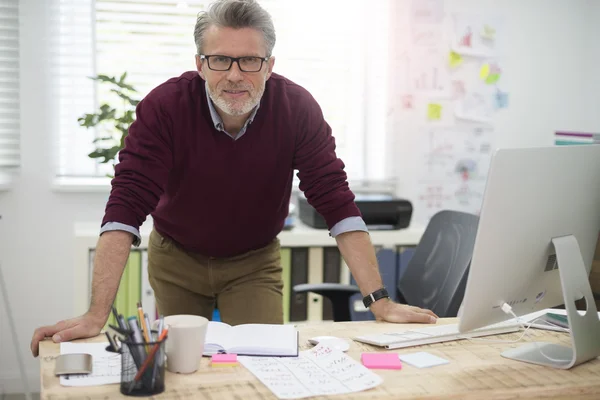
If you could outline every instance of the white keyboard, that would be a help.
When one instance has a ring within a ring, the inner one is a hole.
[[[403,331],[359,336],[352,338],[357,341],[391,349],[402,348],[463,339],[483,336],[487,336],[518,331],[521,326],[513,320],[509,320],[474,330],[469,332],[461,333],[458,330],[458,324],[453,324],[437,325]]]

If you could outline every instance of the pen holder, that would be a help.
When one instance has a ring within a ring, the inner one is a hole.
[[[165,387],[165,367],[166,353],[165,348],[167,337],[157,343],[158,336],[156,331],[152,331],[152,335],[153,341],[149,343],[136,343],[129,341],[121,341],[121,379],[120,390],[122,394],[132,396],[146,396],[158,394],[164,391]]]

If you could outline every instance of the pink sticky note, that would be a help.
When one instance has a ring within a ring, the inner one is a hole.
[[[237,355],[235,354],[216,354],[212,356],[211,361],[214,363],[233,363],[237,362]]]
[[[396,353],[361,353],[361,360],[364,366],[371,369],[401,369],[402,367],[401,361]]]

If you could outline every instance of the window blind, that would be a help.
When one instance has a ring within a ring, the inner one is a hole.
[[[123,72],[127,72],[127,82],[137,89],[140,99],[157,85],[174,76],[195,68],[195,47],[193,32],[197,14],[210,4],[211,0],[61,0],[63,25],[62,38],[63,90],[65,119],[61,131],[60,175],[102,175],[109,171],[86,156],[92,149],[93,134],[78,126],[76,118],[84,112],[90,112],[102,102],[115,100],[105,86],[91,81],[85,77],[100,74],[119,77]],[[349,176],[354,179],[365,179],[366,140],[377,140],[376,135],[384,133],[366,130],[369,104],[366,87],[367,59],[365,36],[368,24],[363,21],[363,0],[348,0],[342,5],[336,0],[263,0],[259,3],[272,14],[277,35],[277,42],[273,54],[276,58],[274,71],[285,76],[306,88],[319,103],[336,139],[338,156],[344,159]]]
[[[20,163],[19,144],[20,127],[19,98],[19,33],[18,10],[18,0],[0,0],[0,168],[8,170],[18,167]]]

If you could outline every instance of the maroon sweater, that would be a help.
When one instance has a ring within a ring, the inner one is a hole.
[[[183,248],[208,256],[223,257],[236,255],[265,246],[281,232],[288,211],[294,170],[299,170],[300,186],[308,200],[325,219],[330,229],[342,219],[360,214],[346,180],[343,162],[336,156],[334,139],[318,104],[306,90],[280,75],[273,74],[268,81],[258,112],[244,135],[236,141],[214,128],[208,106],[204,80],[194,71],[169,80],[151,91],[137,106],[136,120],[131,126],[116,167],[110,196],[102,223],[118,222],[139,228],[149,214],[153,217],[155,230],[179,243]]]

